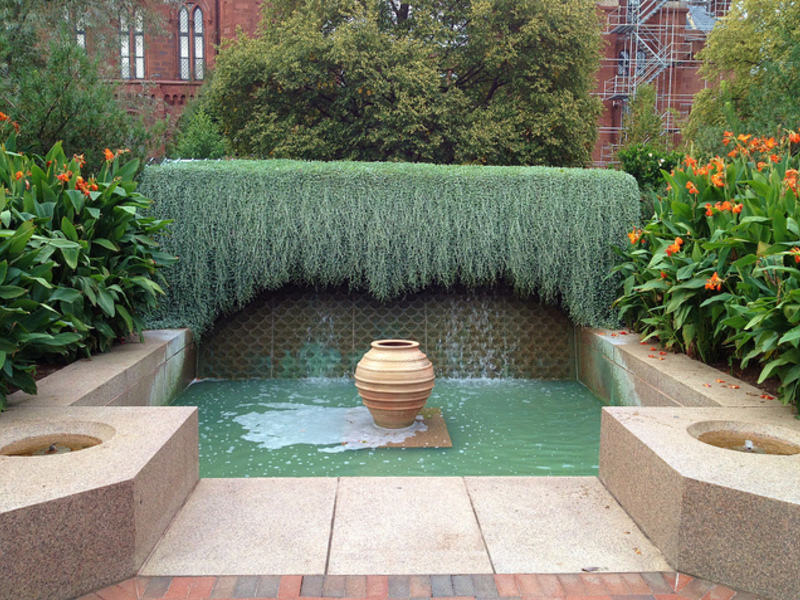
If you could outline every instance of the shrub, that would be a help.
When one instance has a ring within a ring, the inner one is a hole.
[[[646,144],[634,144],[621,149],[618,153],[621,169],[634,177],[642,191],[663,189],[666,184],[661,171],[672,171],[679,165],[683,157],[682,153],[678,151],[666,151],[654,145],[645,143]]]
[[[370,291],[379,300],[437,285],[485,285],[504,279],[524,295],[537,294],[545,301],[561,303],[576,322],[595,325],[611,323],[614,284],[603,280],[615,261],[609,243],[623,238],[631,223],[638,222],[638,189],[632,177],[615,171],[521,167],[463,167],[401,163],[330,163],[277,160],[171,163],[145,168],[141,188],[154,199],[157,216],[175,220],[173,236],[164,241],[165,248],[182,259],[169,275],[170,290],[152,326],[191,326],[197,336],[203,333],[218,315],[240,308],[262,290],[278,288],[289,283],[324,286],[348,285]]]
[[[760,380],[776,374],[782,383],[779,390],[782,401],[800,406],[800,296],[800,208],[798,204],[798,169],[800,158],[790,152],[800,144],[800,134],[793,132],[780,141],[726,133],[724,144],[734,146],[726,159],[717,157],[704,166],[687,156],[683,167],[665,176],[669,184],[667,196],[656,201],[656,214],[642,230],[634,228],[627,249],[617,249],[626,260],[614,270],[623,276],[621,295],[616,302],[622,317],[648,338],[656,337],[669,349],[681,351],[708,361],[730,353],[742,359],[743,366],[755,359],[763,364]]]
[[[202,107],[182,116],[171,153],[172,158],[197,159],[218,159],[224,157],[226,153],[226,149],[223,137],[217,125],[206,112]]]
[[[4,408],[10,384],[34,394],[33,360],[52,353],[71,355],[106,350],[113,341],[134,332],[142,333],[144,312],[155,307],[157,294],[163,293],[157,282],[163,278],[158,268],[173,263],[175,258],[160,251],[153,238],[167,223],[140,214],[151,202],[136,192],[132,178],[139,164],[135,160],[120,166],[121,151],[115,154],[106,149],[106,161],[97,176],[85,179],[81,176],[82,156],[66,157],[58,142],[44,158],[16,153],[16,137],[12,134],[0,149],[0,344],[0,409]],[[9,120],[0,113],[0,126]]]

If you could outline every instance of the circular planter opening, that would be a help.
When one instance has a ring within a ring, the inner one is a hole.
[[[785,456],[800,454],[800,433],[787,429],[763,424],[725,421],[706,421],[691,425],[687,430],[692,436],[704,443],[720,448],[747,453]]]
[[[0,432],[0,456],[22,457],[55,455],[74,452],[96,446],[110,439],[115,433],[115,428],[103,423],[75,421],[54,422],[39,422],[27,424]]]
[[[0,454],[8,456],[42,456],[79,451],[103,443],[100,439],[92,436],[79,434],[49,434],[30,438],[15,442],[1,449]]]

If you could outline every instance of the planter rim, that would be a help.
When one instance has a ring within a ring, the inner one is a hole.
[[[402,349],[415,348],[419,348],[419,342],[411,340],[395,339],[387,339],[383,340],[371,341],[371,347],[381,349],[390,349],[397,348]]]

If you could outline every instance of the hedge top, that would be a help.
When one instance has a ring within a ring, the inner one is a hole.
[[[278,288],[289,283],[366,289],[381,300],[434,285],[492,285],[504,279],[522,295],[538,294],[545,302],[560,302],[577,323],[600,326],[613,320],[609,306],[614,297],[614,284],[606,279],[615,259],[610,244],[620,244],[639,217],[639,192],[634,178],[616,171],[537,167],[450,166],[404,163],[314,162],[282,160],[258,161],[174,161],[144,169],[141,190],[154,200],[156,217],[174,219],[172,238],[162,241],[165,249],[178,255],[181,261],[167,275],[170,286],[167,299],[151,324],[155,326],[191,326],[199,336],[220,314],[237,310],[262,290]]]

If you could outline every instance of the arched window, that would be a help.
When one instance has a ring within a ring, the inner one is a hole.
[[[77,45],[82,48],[86,50],[86,31],[85,22],[83,18],[79,18],[75,24],[75,33]]]
[[[617,70],[617,75],[620,77],[628,77],[630,69],[630,57],[628,52],[624,49],[620,51],[619,56]]]
[[[179,77],[183,80],[202,80],[204,76],[204,35],[203,12],[199,6],[194,8],[190,25],[190,16],[188,8],[184,6],[180,9],[178,22],[179,34]]]
[[[134,12],[132,29],[125,14],[120,17],[120,74],[123,79],[144,79],[145,73],[143,19],[140,13]]]
[[[194,78],[201,81],[204,77],[204,37],[203,14],[202,10],[199,6],[194,9]]]
[[[189,36],[189,15],[187,7],[182,7],[179,12],[179,77],[183,80],[190,80],[190,60],[189,55],[190,51]]]
[[[638,47],[636,54],[636,75],[639,76],[644,75],[647,65],[647,55],[643,47]]]

